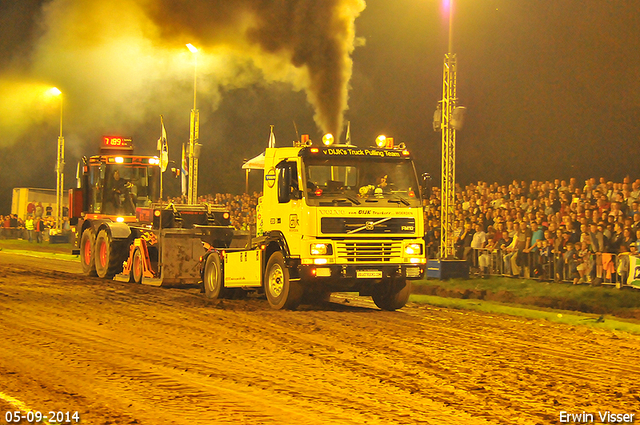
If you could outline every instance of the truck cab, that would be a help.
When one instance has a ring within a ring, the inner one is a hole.
[[[403,146],[385,145],[363,148],[350,145],[334,146],[319,146],[307,145],[265,149],[263,193],[258,205],[256,241],[251,249],[263,249],[262,259],[254,266],[263,270],[254,271],[253,285],[260,284],[273,308],[295,308],[305,293],[324,298],[331,292],[350,291],[371,296],[378,307],[392,311],[405,305],[411,290],[410,280],[423,277],[426,262],[423,236],[422,203],[414,166],[408,150]],[[216,250],[221,264],[220,277],[222,286],[235,283],[224,280],[227,273],[235,274],[236,262],[230,262],[236,254],[230,251]],[[206,267],[202,273],[206,290],[208,285]]]

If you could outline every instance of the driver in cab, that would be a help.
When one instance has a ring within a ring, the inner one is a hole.
[[[384,192],[386,192],[389,190],[388,179],[388,175],[386,174],[375,179],[375,184],[372,184],[361,187],[359,191],[359,197],[366,197],[370,195],[375,195],[375,197],[382,197]]]
[[[120,177],[120,174],[118,170],[115,170],[113,176],[113,202],[115,207],[119,210],[121,210],[123,203],[121,195],[124,195],[124,206],[126,211],[131,214],[135,214],[135,205],[134,196],[131,192],[131,189],[134,185],[129,181]]]

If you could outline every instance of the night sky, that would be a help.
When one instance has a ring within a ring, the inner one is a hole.
[[[199,182],[199,194],[219,192],[241,193],[244,189],[243,161],[260,153],[268,143],[269,125],[274,124],[277,146],[289,145],[296,137],[294,126],[318,143],[326,127],[343,127],[342,120],[351,122],[352,142],[365,147],[380,133],[406,143],[415,157],[417,172],[430,172],[439,183],[441,134],[432,130],[432,115],[442,95],[442,69],[449,25],[440,0],[366,0],[339,0],[253,0],[192,2],[117,0],[99,10],[80,1],[0,0],[0,213],[9,213],[12,187],[55,187],[55,162],[60,110],[58,101],[37,94],[54,85],[63,91],[66,150],[65,187],[74,185],[75,165],[80,156],[97,154],[100,137],[109,133],[132,137],[138,153],[154,155],[163,114],[169,142],[170,159],[180,161],[180,143],[188,141],[189,112],[193,105],[193,61],[184,43],[198,44],[209,55],[198,62],[198,105],[201,119],[200,142],[203,146]],[[620,182],[626,174],[639,179],[640,103],[640,4],[630,0],[454,0],[453,51],[458,55],[458,104],[468,107],[464,127],[457,135],[457,182],[536,180],[601,177]],[[342,7],[350,9],[345,21],[331,20]],[[252,173],[251,190],[259,189],[258,173]],[[348,93],[345,114],[339,96]],[[124,40],[133,44],[123,51]],[[316,4],[336,6],[326,10]],[[349,30],[355,24],[355,39]]]

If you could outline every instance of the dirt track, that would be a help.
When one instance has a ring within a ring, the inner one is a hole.
[[[524,319],[411,305],[396,313],[377,311],[372,303],[355,298],[333,297],[334,303],[316,307],[304,306],[297,312],[271,310],[265,300],[257,299],[210,302],[196,288],[165,289],[86,278],[75,273],[78,264],[51,261],[34,271],[34,259],[0,253],[0,393],[16,398],[35,411],[77,411],[85,424],[422,424],[558,424],[560,410],[575,413],[605,411],[640,414],[640,367],[638,363],[640,337]],[[6,412],[16,407],[0,399],[1,424]]]

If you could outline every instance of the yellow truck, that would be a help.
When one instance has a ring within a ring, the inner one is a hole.
[[[409,152],[403,145],[394,146],[390,139],[378,138],[376,146],[363,148],[350,145],[332,145],[332,137],[324,136],[322,146],[315,146],[309,142],[295,144],[291,147],[267,148],[264,155],[263,195],[258,202],[256,234],[234,248],[209,247],[201,262],[201,273],[205,295],[211,298],[229,297],[238,291],[264,291],[269,304],[276,309],[295,309],[303,299],[316,298],[327,299],[331,292],[357,292],[361,295],[370,296],[378,307],[384,310],[395,310],[405,306],[411,291],[411,280],[423,277],[426,263],[422,201],[414,165]]]

